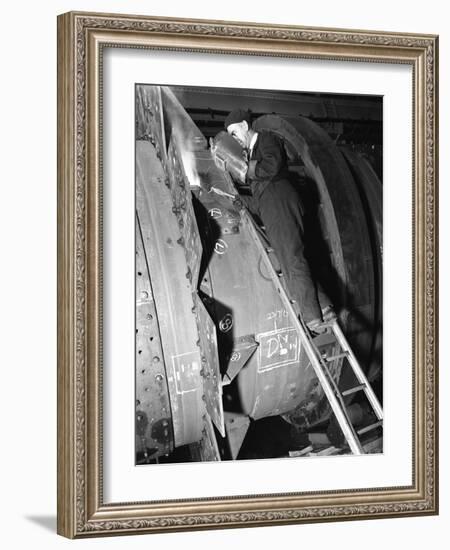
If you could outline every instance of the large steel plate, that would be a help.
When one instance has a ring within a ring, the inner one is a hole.
[[[201,300],[197,294],[196,298],[197,318],[201,352],[201,373],[203,380],[203,384],[206,406],[206,408],[213,422],[223,437],[225,436],[223,407],[222,398],[222,387],[218,355],[216,329],[212,320]]]
[[[138,219],[136,215],[136,346],[135,353],[136,377],[136,450],[141,464],[155,459],[160,456],[169,454],[173,449],[173,437],[171,411],[166,375],[165,363],[162,349],[158,323],[149,273],[142,240],[142,235]]]
[[[203,417],[206,411],[203,395],[203,384],[200,372],[201,368],[201,355],[199,346],[195,306],[193,292],[177,217],[172,211],[173,202],[170,192],[164,182],[165,172],[153,146],[147,141],[137,141],[136,146],[136,203],[143,236],[143,244],[150,271],[155,305],[160,328],[162,347],[165,359],[172,414],[174,438],[176,447],[200,440],[203,426]]]

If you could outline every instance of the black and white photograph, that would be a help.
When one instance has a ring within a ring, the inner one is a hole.
[[[279,548],[388,550],[398,540],[408,550],[440,549],[450,524],[450,416],[450,350],[445,337],[450,328],[450,217],[445,214],[450,201],[450,131],[449,72],[441,69],[450,55],[448,12],[443,1],[365,4],[356,0],[297,3],[290,2],[90,0],[17,1],[4,4],[2,34],[2,236],[2,449],[2,546],[7,550],[66,550],[73,541],[84,549],[169,550],[275,550]]]
[[[253,89],[176,86],[143,82],[135,85],[135,442],[136,466],[170,463],[299,458],[383,453],[383,100],[381,96]]]

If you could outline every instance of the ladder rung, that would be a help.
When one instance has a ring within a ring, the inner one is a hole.
[[[316,453],[313,453],[317,456],[327,456],[335,454],[337,454],[339,451],[340,450],[333,446],[331,446],[327,448],[320,451]]]
[[[341,392],[342,396],[346,396],[354,393],[364,389],[366,388],[366,384],[361,384],[359,385],[348,389]]]
[[[348,352],[344,352],[330,357],[327,357],[326,360],[327,362],[331,362],[338,359],[345,357],[348,357]]]
[[[321,327],[326,328],[330,328],[332,329],[334,325],[335,321],[336,320],[333,320],[329,321],[324,321],[321,323]],[[336,339],[337,341],[337,336]]]
[[[376,416],[381,421],[383,417],[383,410],[365,374],[352,351],[336,319],[328,323],[324,323],[324,325],[329,325],[337,340],[342,350],[348,351],[348,361],[351,368],[357,379],[360,384],[365,384],[365,394]]]
[[[357,432],[358,435],[361,435],[367,432],[375,429],[378,427],[383,425],[383,421],[381,420],[377,422],[359,430]]]

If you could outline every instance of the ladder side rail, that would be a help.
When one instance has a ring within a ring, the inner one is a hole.
[[[340,327],[335,320],[330,326],[334,332],[339,343],[342,349],[348,352],[348,359],[351,366],[357,379],[364,387],[363,389],[379,421],[383,419],[383,410],[371,386],[359,364]]]

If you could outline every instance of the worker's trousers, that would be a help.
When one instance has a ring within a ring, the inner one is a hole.
[[[305,323],[315,319],[321,319],[321,306],[323,308],[331,303],[321,288],[317,288],[312,278],[310,268],[304,254],[304,236],[303,209],[300,197],[291,183],[286,178],[268,184],[260,195],[247,196],[241,197],[251,212],[259,217],[264,225],[268,240],[279,261],[291,298],[298,302]]]

